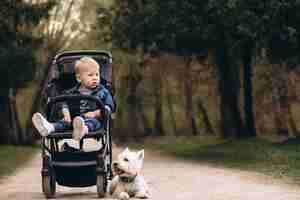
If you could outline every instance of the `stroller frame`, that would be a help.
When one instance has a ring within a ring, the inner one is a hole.
[[[111,167],[112,159],[112,142],[111,131],[112,119],[101,100],[95,97],[87,95],[60,95],[51,97],[51,95],[47,95],[46,116],[49,121],[51,121],[51,109],[57,104],[64,102],[86,100],[94,102],[98,108],[104,111],[104,128],[101,129],[94,132],[90,132],[81,139],[79,143],[79,150],[75,149],[60,151],[58,144],[60,140],[72,138],[72,131],[50,133],[52,134],[42,138],[42,167],[41,171],[42,181],[42,189],[46,198],[51,198],[55,197],[56,187],[56,183],[63,186],[74,187],[86,187],[96,185],[98,198],[101,198],[105,196],[108,180],[112,179],[112,171]],[[72,58],[77,59],[84,56],[99,56],[105,58],[109,65],[111,65],[112,57],[110,53],[105,51],[67,51],[59,54],[54,58],[50,69],[57,66],[62,60]],[[93,138],[101,145],[100,149],[94,151],[86,152],[82,151],[85,138]],[[110,75],[110,77],[104,77],[101,81],[109,90],[111,87],[111,73],[106,73],[106,75]],[[53,86],[52,78],[51,75],[54,74],[49,72],[46,90]]]

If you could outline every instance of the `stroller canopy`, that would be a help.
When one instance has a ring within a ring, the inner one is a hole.
[[[54,95],[53,92],[56,94],[60,93],[60,92],[74,87],[77,83],[74,70],[75,66],[75,62],[81,58],[87,56],[92,58],[96,60],[100,66],[101,72],[101,84],[103,85],[112,92],[112,57],[111,53],[106,51],[86,50],[79,51],[68,51],[57,54],[52,61],[49,71],[45,86],[44,87],[44,93],[46,93],[46,96],[50,96]]]

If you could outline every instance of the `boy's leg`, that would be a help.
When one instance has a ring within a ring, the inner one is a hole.
[[[93,132],[103,127],[103,122],[98,120],[99,119],[93,118],[85,118],[84,120],[85,124],[88,128],[89,133],[90,132]]]
[[[44,118],[41,113],[36,113],[32,116],[32,120],[33,124],[40,134],[44,137],[55,131],[55,128],[53,124],[47,121],[48,120]]]
[[[83,118],[79,116],[78,116],[74,118],[73,123],[73,139],[77,140],[79,141],[84,135],[88,133],[88,127],[86,126]]]
[[[63,120],[60,120],[60,121],[53,123],[55,131],[56,132],[63,132],[69,130],[73,129],[72,128],[72,127],[71,123],[67,122]]]

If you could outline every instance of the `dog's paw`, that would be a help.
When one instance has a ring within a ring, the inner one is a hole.
[[[149,194],[146,192],[138,192],[135,196],[136,198],[147,199],[149,198]]]
[[[128,200],[130,198],[129,194],[125,192],[121,192],[119,195],[119,199],[122,200]]]

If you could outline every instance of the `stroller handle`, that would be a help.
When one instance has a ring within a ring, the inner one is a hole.
[[[92,101],[96,103],[97,107],[99,107],[101,110],[106,111],[106,107],[105,106],[101,100],[93,96],[87,95],[83,95],[79,94],[77,95],[61,95],[54,97],[49,98],[48,100],[47,107],[47,113],[49,113],[48,111],[50,111],[53,105],[54,105],[61,102],[71,101],[74,100],[74,101],[87,100]],[[105,112],[105,114],[108,114],[108,112]]]

